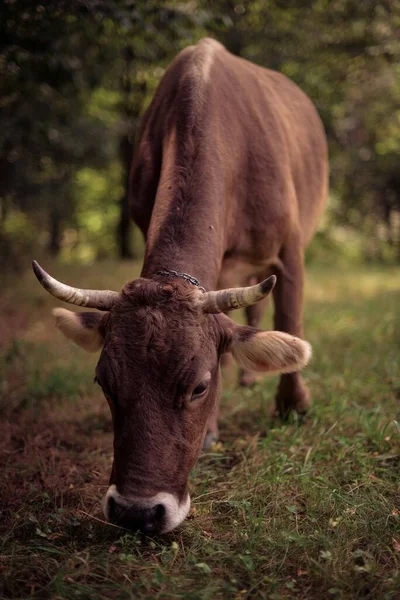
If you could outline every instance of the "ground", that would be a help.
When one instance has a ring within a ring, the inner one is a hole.
[[[108,408],[93,380],[96,357],[72,346],[54,329],[49,309],[60,304],[42,290],[30,271],[11,280],[0,294],[0,405],[2,420],[0,427],[0,535],[0,597],[8,598],[69,599],[73,598],[154,599],[305,599],[400,598],[400,507],[399,342],[400,270],[393,267],[332,267],[312,266],[308,268],[305,330],[314,350],[313,360],[303,373],[313,393],[314,405],[309,417],[283,424],[269,416],[277,378],[264,379],[252,390],[236,388],[232,375],[225,377],[220,441],[209,454],[202,455],[191,478],[192,510],[188,519],[173,533],[151,538],[134,535],[104,522],[99,502],[107,486],[112,457],[112,428]],[[139,272],[139,265],[114,263],[88,267],[52,266],[52,273],[74,285],[115,289]],[[267,313],[264,325],[268,328],[271,316]]]

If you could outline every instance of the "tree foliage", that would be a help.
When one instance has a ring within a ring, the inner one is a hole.
[[[316,104],[328,134],[331,159],[331,221],[365,232],[365,247],[371,255],[395,256],[399,235],[396,223],[400,209],[400,178],[397,162],[400,145],[400,0],[273,0],[201,0],[161,2],[153,0],[55,0],[49,3],[26,0],[4,0],[0,10],[0,137],[0,245],[13,259],[30,226],[34,237],[56,254],[62,248],[64,255],[90,258],[118,251],[124,256],[132,253],[126,197],[127,176],[135,134],[141,117],[169,61],[182,48],[208,34],[218,39],[236,54],[260,64],[282,71],[300,85]],[[382,253],[382,239],[392,250]]]

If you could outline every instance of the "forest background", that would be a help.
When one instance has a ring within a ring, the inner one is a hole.
[[[400,255],[400,171],[398,161],[400,144],[400,3],[396,0],[277,0],[271,1],[201,0],[158,2],[151,0],[54,0],[40,3],[29,0],[5,0],[0,10],[0,246],[3,273],[28,268],[31,257],[50,253],[64,262],[90,262],[107,257],[140,257],[143,249],[141,236],[130,222],[127,195],[127,176],[140,120],[168,64],[181,49],[207,35],[218,39],[232,52],[261,65],[281,71],[295,81],[313,100],[323,121],[330,146],[331,189],[328,209],[307,260],[336,261],[344,260],[398,262]]]

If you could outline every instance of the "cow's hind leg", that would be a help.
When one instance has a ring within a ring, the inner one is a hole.
[[[218,399],[213,412],[210,417],[207,426],[207,432],[203,444],[203,451],[207,451],[210,450],[213,443],[219,440],[219,429],[218,425],[220,409],[221,383],[220,381],[217,392],[217,397]]]
[[[303,337],[302,324],[303,294],[304,269],[303,264],[303,252],[300,243],[294,243],[293,238],[290,244],[284,247],[280,257],[284,268],[278,276],[274,292],[275,313],[274,318],[275,329],[289,333],[299,337]],[[301,414],[307,412],[311,402],[310,392],[302,379],[300,373],[291,373],[281,375],[276,398],[276,408],[280,416],[285,419],[292,409]]]

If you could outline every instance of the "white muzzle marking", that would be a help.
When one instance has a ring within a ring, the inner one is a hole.
[[[129,499],[121,495],[114,484],[110,486],[102,500],[102,506],[103,512],[107,520],[109,520],[109,499],[113,498],[116,503],[120,506],[128,508],[132,504],[137,503],[141,508],[146,509],[152,508],[160,503],[165,507],[164,525],[161,530],[161,534],[174,530],[186,517],[190,508],[190,496],[188,492],[184,501],[180,503],[174,494],[165,492],[161,492],[151,497],[144,498],[142,497],[130,497]]]

